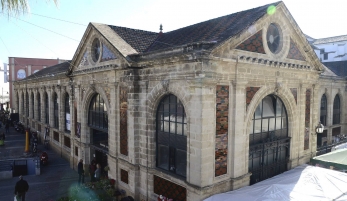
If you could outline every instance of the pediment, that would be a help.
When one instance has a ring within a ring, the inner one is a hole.
[[[76,52],[71,63],[69,74],[88,70],[97,69],[108,67],[117,68],[123,68],[129,64],[128,55],[136,53],[136,51],[134,50],[111,29],[106,25],[100,24],[90,23],[84,35]]]
[[[240,33],[240,34],[231,38],[211,52],[215,56],[226,58],[253,58],[252,60],[270,61],[276,63],[283,63],[298,66],[306,66],[311,69],[322,71],[323,67],[321,63],[306,38],[285,6],[283,2],[282,2],[276,6],[276,11],[273,15],[266,14]],[[276,27],[278,33],[276,36],[270,28]],[[273,46],[276,42],[279,44],[275,47]]]

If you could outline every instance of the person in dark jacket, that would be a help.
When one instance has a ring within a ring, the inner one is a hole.
[[[29,186],[26,180],[25,181],[21,175],[19,178],[20,180],[16,183],[15,188],[14,194],[23,201],[25,201],[25,195],[29,188]]]
[[[78,184],[82,183],[80,182],[84,183],[84,174],[83,163],[83,159],[80,159],[79,163],[78,164],[78,171],[79,177]]]
[[[95,175],[96,166],[96,162],[95,157],[91,162],[89,169],[90,169],[91,182],[94,182],[95,180],[94,173]]]

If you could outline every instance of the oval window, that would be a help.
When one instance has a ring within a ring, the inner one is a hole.
[[[281,49],[281,42],[282,42],[280,30],[275,24],[270,24],[267,31],[266,38],[268,47],[272,53],[278,53]]]

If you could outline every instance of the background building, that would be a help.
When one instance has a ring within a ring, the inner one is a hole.
[[[62,62],[65,60],[55,59],[51,59],[33,58],[11,57],[9,57],[8,66],[9,75],[8,78],[8,82],[12,82],[25,78],[30,75],[48,66],[51,66]],[[9,86],[10,103],[12,111],[14,109],[13,104],[14,104],[13,99],[14,98],[13,87],[11,83]],[[15,112],[17,111],[13,111],[11,112]]]
[[[322,62],[326,62],[343,61],[347,60],[347,35],[337,36],[325,38],[315,39],[311,37],[306,35],[307,39],[309,42],[314,48],[317,55],[320,59]]]
[[[0,95],[1,96],[0,101],[0,110],[2,109],[6,110],[9,105],[9,83],[7,82],[8,76],[8,69],[6,64],[0,64],[0,84],[1,88]]]

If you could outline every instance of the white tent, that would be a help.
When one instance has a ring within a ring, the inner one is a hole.
[[[237,190],[214,195],[204,200],[207,201],[271,201],[275,200],[282,201],[326,201],[330,200],[347,201],[347,174],[336,171],[308,165],[302,165],[279,175],[255,184],[251,186],[244,187]]]

